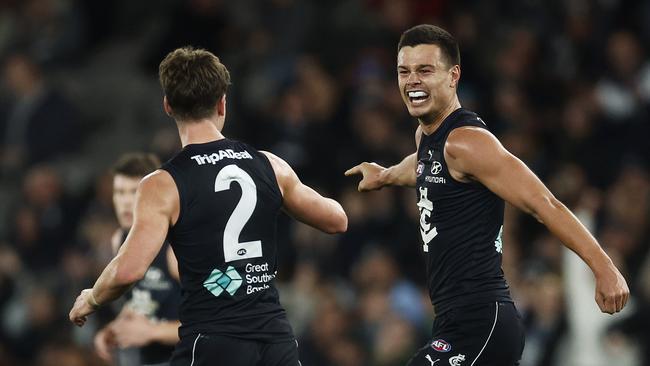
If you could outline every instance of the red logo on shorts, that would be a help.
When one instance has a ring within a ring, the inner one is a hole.
[[[416,176],[418,177],[423,173],[424,169],[424,164],[423,162],[419,162],[417,167],[416,170]]]
[[[436,339],[438,340],[434,340],[431,344],[431,346],[435,351],[442,352],[448,352],[451,350],[451,346],[449,343],[442,339]]]

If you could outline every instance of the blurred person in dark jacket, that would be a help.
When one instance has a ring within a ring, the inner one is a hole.
[[[25,265],[30,270],[38,272],[56,267],[59,263],[65,248],[70,246],[73,240],[74,230],[77,214],[76,202],[64,189],[62,176],[56,169],[47,165],[39,165],[29,169],[22,183],[22,195],[18,195],[19,199],[17,203],[13,208],[14,215],[10,222],[8,241],[11,243]]]
[[[0,167],[11,172],[41,162],[52,161],[63,153],[73,151],[79,144],[79,134],[78,117],[74,108],[64,97],[61,92],[47,83],[40,67],[34,60],[24,53],[14,53],[7,58],[4,64],[4,79],[13,97],[13,102],[9,104],[7,115],[0,127],[0,148],[2,152],[0,162]]]

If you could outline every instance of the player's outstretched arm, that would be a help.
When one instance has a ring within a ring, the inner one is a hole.
[[[136,203],[134,211],[134,222],[127,238],[115,257],[106,267],[92,288],[83,290],[76,300],[74,305],[69,315],[71,321],[80,327],[86,322],[86,316],[95,311],[98,306],[116,299],[126,292],[132,285],[143,277],[147,269],[160,250],[164,241],[173,217],[178,215],[178,208],[179,202],[177,189],[170,175],[166,171],[159,170],[143,178],[140,183],[136,196]]]
[[[311,226],[327,233],[338,233],[347,231],[347,217],[341,205],[337,201],[322,196],[314,190],[302,183],[292,168],[282,159],[271,153],[262,151],[269,159],[274,171],[283,196],[283,207],[288,213],[298,220]]]
[[[606,253],[602,249],[596,240],[571,212],[559,201],[524,163],[507,151],[493,135],[484,129],[472,127],[462,127],[451,132],[445,146],[445,158],[454,178],[462,181],[477,180],[506,201],[532,215],[562,241],[564,245],[579,255],[591,267],[596,279],[596,302],[602,311],[611,314],[618,312],[625,306],[629,296],[629,290],[625,280]]]
[[[362,179],[359,183],[358,188],[359,192],[370,191],[380,189],[385,186],[403,186],[414,187],[416,183],[416,175],[415,170],[417,161],[416,152],[404,158],[399,164],[387,168],[375,163],[364,162],[346,171],[344,175],[349,176],[358,174],[362,174]]]
[[[400,186],[415,187],[416,183],[416,175],[417,153],[414,153],[404,158],[400,163],[387,168],[375,163],[364,162],[346,171],[344,175],[349,176],[358,174],[362,174],[362,179],[359,183],[358,188],[359,192],[370,191],[380,189],[385,186]],[[418,127],[415,134],[416,147],[418,148],[422,133],[421,127]]]

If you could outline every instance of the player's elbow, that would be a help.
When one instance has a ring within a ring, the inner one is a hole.
[[[348,219],[346,214],[340,206],[334,214],[330,223],[324,229],[325,232],[329,234],[334,234],[343,233],[347,231],[348,223]]]
[[[557,215],[558,210],[565,210],[566,208],[563,203],[559,200],[552,194],[543,194],[539,195],[531,196],[528,202],[526,202],[524,209],[526,211],[534,217],[541,223],[544,223],[544,218]]]
[[[135,283],[144,278],[145,270],[141,270],[133,267],[118,263],[116,267],[114,276],[116,285],[121,286],[127,286]]]

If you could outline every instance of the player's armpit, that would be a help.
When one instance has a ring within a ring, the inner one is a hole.
[[[282,159],[268,152],[261,152],[267,155],[275,173],[279,186],[283,196],[283,207],[289,214],[298,220],[322,231],[329,233],[338,233],[347,231],[347,216],[339,203],[334,200],[324,197],[311,188],[303,184],[290,166]]]
[[[166,259],[168,267],[171,277],[175,279],[176,281],[180,283],[180,277],[178,265],[178,261],[173,250],[171,246],[167,247]]]

